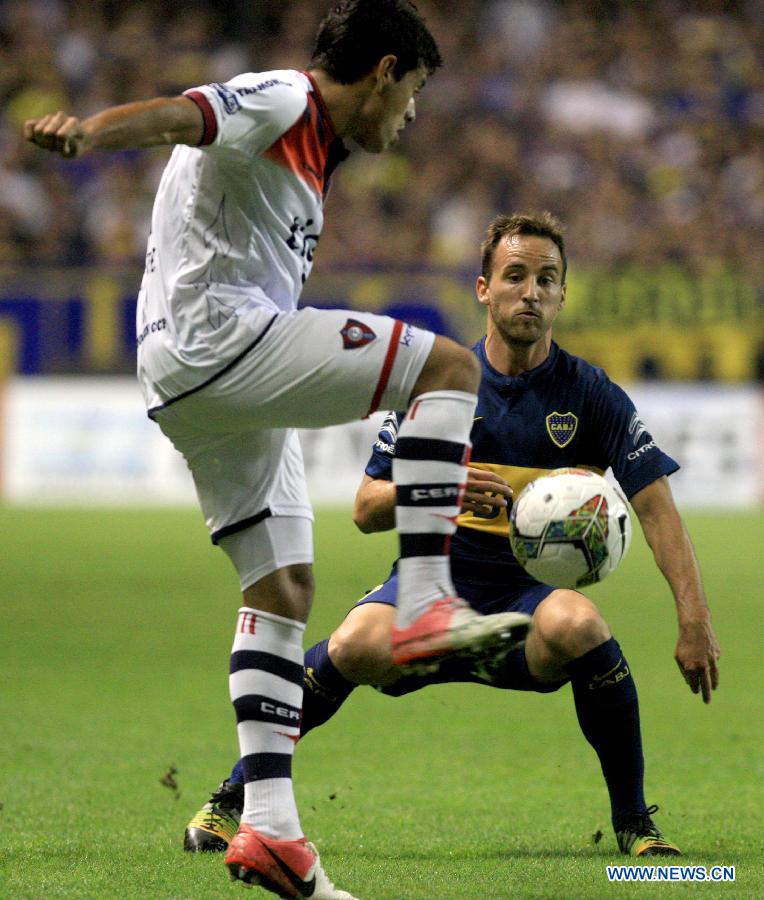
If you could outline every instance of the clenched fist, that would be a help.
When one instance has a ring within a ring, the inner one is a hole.
[[[86,148],[85,143],[85,138],[80,119],[59,111],[40,118],[27,120],[24,125],[24,138],[44,149],[54,152],[59,153],[66,158],[74,158],[82,154]]]

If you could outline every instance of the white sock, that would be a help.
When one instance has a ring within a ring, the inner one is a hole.
[[[450,538],[456,528],[456,517],[460,512],[470,448],[469,437],[477,399],[475,395],[459,391],[434,391],[418,396],[400,427],[393,464],[393,479],[396,484],[396,524],[400,538],[399,583],[396,623],[400,628],[409,625],[435,600],[444,596],[455,596],[448,557]]]
[[[292,754],[300,733],[303,683],[303,652],[302,641],[305,624],[276,615],[245,607],[240,609],[232,652],[229,681],[231,698],[235,708],[245,783],[245,799],[242,821],[268,836],[282,840],[295,840],[303,836],[298,816],[291,777]]]

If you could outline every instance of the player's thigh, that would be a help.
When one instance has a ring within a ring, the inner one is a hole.
[[[386,662],[391,658],[391,631],[394,619],[394,607],[380,602],[370,602],[355,607],[351,610],[338,628],[333,632],[330,643],[335,647],[342,648],[347,655],[371,657]]]
[[[443,336],[437,336],[423,369],[414,386],[413,395],[417,396],[423,393],[436,390],[457,390],[477,393],[481,375],[480,364],[472,351]]]
[[[263,340],[224,375],[193,395],[196,403],[204,406],[204,416],[210,428],[229,428],[231,422],[241,422],[243,427],[269,428],[290,426],[316,427],[358,420],[378,408],[406,408],[414,386],[431,350],[434,336],[430,333],[385,316],[341,310],[321,310],[308,307],[296,311],[277,315]],[[186,398],[175,405],[180,406],[192,398]]]

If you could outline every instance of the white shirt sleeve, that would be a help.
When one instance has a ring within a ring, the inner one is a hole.
[[[307,105],[307,97],[300,73],[288,69],[270,72],[241,74],[225,84],[209,84],[188,90],[184,93],[199,106],[204,120],[204,133],[199,146],[214,152],[218,150],[248,157],[263,153],[300,118]]]

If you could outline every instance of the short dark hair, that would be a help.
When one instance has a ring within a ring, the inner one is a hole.
[[[562,262],[562,284],[566,282],[567,262],[562,224],[550,213],[545,211],[540,214],[515,214],[511,216],[500,215],[493,219],[486,231],[486,237],[481,245],[481,273],[486,280],[490,279],[495,249],[501,238],[512,235],[530,235],[548,238],[558,247]]]
[[[409,0],[341,0],[334,4],[319,26],[310,66],[326,71],[329,76],[339,83],[348,84],[358,81],[368,74],[384,55],[393,54],[398,58],[393,71],[396,80],[400,80],[406,73],[423,66],[429,75],[442,65],[442,59],[436,43],[414,3]]]

